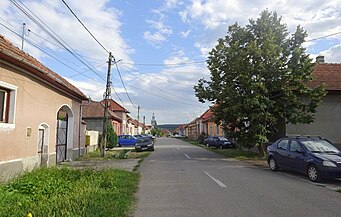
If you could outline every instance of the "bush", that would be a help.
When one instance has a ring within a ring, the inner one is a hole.
[[[118,142],[118,137],[111,124],[108,124],[107,127],[107,142],[106,147],[109,149],[116,147],[116,146]]]
[[[203,132],[199,135],[198,140],[199,144],[204,144],[204,141],[207,136],[206,133]]]

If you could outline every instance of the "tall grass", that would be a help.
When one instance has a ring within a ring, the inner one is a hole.
[[[67,168],[42,168],[31,172],[27,173],[7,184],[0,184],[0,216],[25,216],[29,213],[32,213],[33,217],[40,216],[115,216],[128,216],[133,200],[133,195],[136,190],[139,177],[137,173],[111,169],[99,171],[89,170],[78,170]]]

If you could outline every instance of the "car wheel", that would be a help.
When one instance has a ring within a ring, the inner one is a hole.
[[[308,178],[313,182],[320,182],[321,180],[320,174],[318,168],[314,165],[312,164],[308,166],[307,171]]]
[[[278,171],[279,169],[279,167],[277,163],[273,157],[272,156],[269,160],[268,165],[269,163],[269,167],[271,171]]]
[[[219,148],[222,149],[223,149],[223,145],[220,145]]]

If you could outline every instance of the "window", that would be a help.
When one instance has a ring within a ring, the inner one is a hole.
[[[219,125],[217,123],[216,128],[217,135],[219,135]]]
[[[288,140],[281,140],[278,144],[277,148],[278,146],[278,150],[279,149],[287,150],[288,148]]]
[[[290,145],[290,149],[289,150],[293,152],[300,151],[302,151],[302,149],[298,143],[297,141],[292,140]]]
[[[13,85],[0,81],[0,128],[14,128],[15,112],[15,108],[16,102],[15,104],[16,99],[16,95],[17,87]]]

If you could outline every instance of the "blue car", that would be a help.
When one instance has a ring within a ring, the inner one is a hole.
[[[119,147],[124,146],[135,146],[137,140],[138,139],[133,136],[129,135],[119,135],[118,140],[118,145]]]
[[[236,146],[230,141],[227,138],[219,136],[209,136],[204,140],[204,144],[208,147],[214,147],[222,149],[225,148],[230,147],[232,148]]]
[[[319,182],[325,179],[341,178],[341,152],[327,140],[319,137],[317,138],[298,136],[299,137],[283,138],[278,140],[270,146],[268,146],[267,151],[268,156],[267,159],[269,167],[271,171],[277,171],[281,169],[289,170],[301,173],[307,174],[309,179],[314,182]]]

